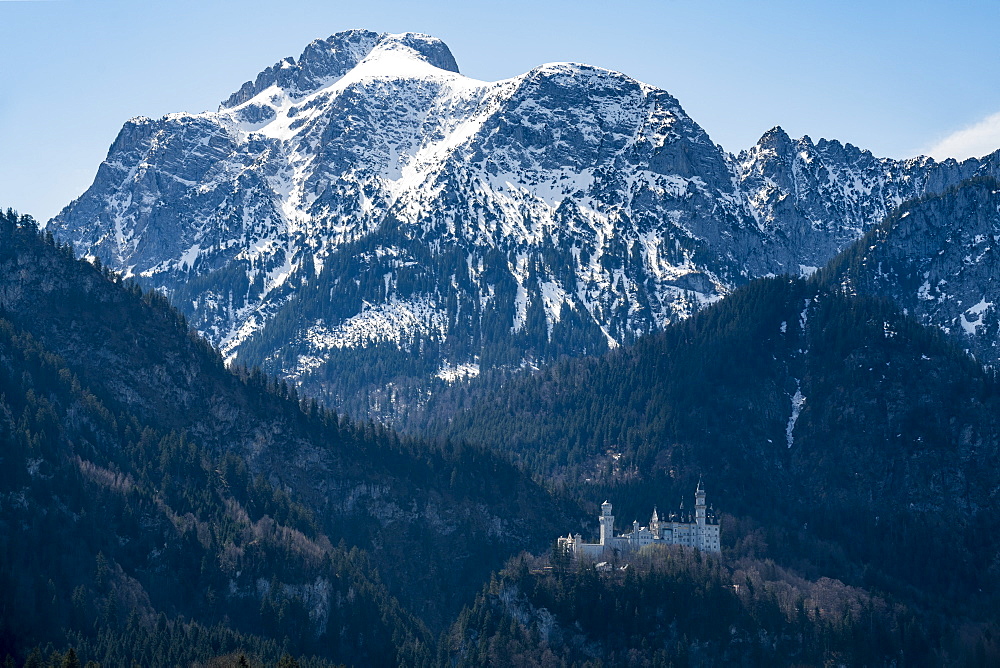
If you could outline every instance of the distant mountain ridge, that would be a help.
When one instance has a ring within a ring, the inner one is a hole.
[[[298,60],[287,57],[245,84],[214,112],[133,119],[123,127],[89,190],[49,223],[57,238],[164,293],[226,356],[291,378],[310,393],[357,412],[392,418],[419,406],[435,388],[494,369],[507,369],[614,348],[680,319],[758,275],[812,272],[903,202],[979,174],[997,174],[997,156],[964,161],[890,160],[836,141],[792,140],[778,127],[740,155],[727,154],[666,92],[615,72],[580,64],[552,63],[505,81],[481,82],[462,76],[448,47],[432,36],[352,30],[310,43]]]

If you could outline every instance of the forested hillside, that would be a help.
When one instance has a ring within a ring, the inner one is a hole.
[[[886,302],[846,296],[815,282],[778,277],[756,281],[695,316],[631,347],[596,359],[571,361],[510,384],[500,393],[439,426],[442,433],[481,442],[517,457],[542,477],[555,480],[594,505],[608,497],[621,520],[646,520],[652,507],[673,508],[703,478],[711,501],[723,515],[723,553],[773,559],[810,577],[831,576],[850,584],[894,593],[953,618],[993,619],[998,593],[997,490],[1000,486],[1000,394],[995,380],[936,329],[925,328]]]
[[[110,272],[73,259],[71,250],[38,233],[33,221],[9,211],[0,217],[0,585],[4,593],[0,629],[0,652],[22,659],[33,645],[71,645],[105,665],[169,665],[201,660],[242,648],[263,660],[276,661],[283,653],[370,664],[413,663],[427,657],[436,635],[508,555],[525,548],[543,549],[569,512],[514,467],[471,447],[433,448],[364,423],[355,425],[256,372],[226,370],[220,358],[160,296],[123,283]]]

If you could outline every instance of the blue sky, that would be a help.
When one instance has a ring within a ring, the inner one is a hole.
[[[260,70],[287,55],[297,56],[310,40],[355,27],[388,32],[418,31],[441,37],[451,48],[464,74],[487,81],[510,77],[550,61],[577,61],[614,69],[670,91],[715,140],[734,153],[753,144],[769,128],[779,124],[793,136],[836,138],[866,148],[881,156],[904,157],[927,153],[940,157],[984,154],[1000,147],[1000,2],[854,1],[667,0],[636,2],[481,2],[356,0],[352,2],[232,1],[0,0],[0,203],[45,220],[86,189],[123,122],[133,116],[211,109]]]

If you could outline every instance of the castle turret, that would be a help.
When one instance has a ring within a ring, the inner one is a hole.
[[[706,496],[700,479],[695,494],[696,499],[695,508],[696,512],[695,513],[696,522],[699,527],[704,527],[706,523]]]
[[[600,544],[608,547],[612,546],[614,534],[613,535],[614,519],[612,512],[612,504],[606,500],[601,506],[600,525]]]
[[[649,527],[654,536],[660,536],[660,523],[657,510],[654,505],[654,510],[650,522]]]

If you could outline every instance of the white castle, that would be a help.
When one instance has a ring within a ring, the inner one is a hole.
[[[600,538],[599,543],[583,543],[580,533],[558,538],[559,548],[575,558],[604,559],[616,553],[622,554],[637,551],[647,545],[660,544],[685,545],[707,552],[720,553],[720,529],[717,517],[708,511],[705,501],[705,493],[699,480],[695,495],[695,512],[693,518],[689,513],[685,515],[682,502],[679,512],[671,513],[668,518],[661,521],[655,507],[648,527],[640,527],[638,521],[633,521],[632,532],[615,536],[611,502],[606,501],[602,504],[599,518]]]

